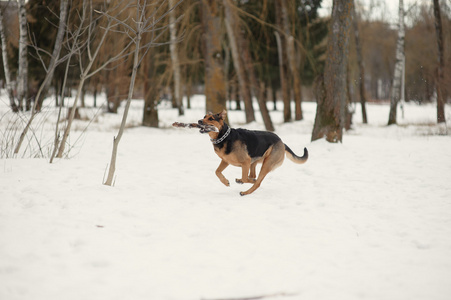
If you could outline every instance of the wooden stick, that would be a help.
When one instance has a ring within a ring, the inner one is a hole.
[[[187,123],[175,122],[171,125],[175,127],[194,128],[198,128],[200,129],[204,132],[208,132],[212,131],[217,132],[218,130],[215,126],[211,125],[203,125],[196,123]]]

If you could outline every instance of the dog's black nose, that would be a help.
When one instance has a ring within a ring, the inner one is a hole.
[[[203,120],[198,120],[198,124],[201,125],[203,125]]]

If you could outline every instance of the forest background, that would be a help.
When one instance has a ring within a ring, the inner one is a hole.
[[[252,102],[257,100],[267,130],[274,130],[266,108],[276,109],[276,100],[284,100],[284,122],[303,119],[301,101],[318,101],[318,79],[324,74],[331,17],[330,13],[332,1],[314,0],[212,1],[202,0],[166,1],[76,0],[70,1],[22,0],[20,1],[1,1],[3,58],[0,73],[3,87],[9,88],[10,104],[13,111],[30,110],[41,111],[44,106],[65,106],[64,97],[78,92],[74,106],[85,106],[84,96],[91,93],[94,97],[94,107],[98,105],[96,100],[98,93],[105,93],[107,100],[106,111],[115,114],[131,88],[133,98],[145,99],[142,121],[142,126],[159,127],[158,104],[170,100],[181,116],[190,106],[190,96],[194,94],[206,94],[206,110],[217,111],[232,106],[225,101],[235,102],[234,109],[243,110],[248,124],[256,118]],[[353,21],[346,45],[346,100],[346,128],[350,127],[353,102],[376,101],[383,103],[394,97],[391,92],[394,80],[399,23],[390,5],[383,1],[348,1],[333,1],[354,7],[348,19]],[[445,46],[441,55],[438,51],[434,7],[430,1],[408,1],[404,7],[405,43],[405,61],[402,100],[420,103],[436,101],[438,82],[442,82],[441,94],[446,103],[450,97],[451,49]],[[143,14],[151,24],[140,33],[141,55],[135,83],[130,86],[134,65],[133,54],[137,40],[130,35],[136,26],[137,2],[141,5]],[[441,15],[442,45],[450,45],[451,39],[451,4],[447,1],[439,1]],[[69,115],[79,117],[77,110],[73,109]],[[183,107],[182,97],[187,97],[187,107]],[[290,108],[293,100],[296,109]],[[443,66],[439,76],[439,65]],[[21,22],[21,14],[26,16]]]

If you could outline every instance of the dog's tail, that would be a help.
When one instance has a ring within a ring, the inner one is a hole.
[[[288,158],[292,161],[297,164],[302,164],[306,162],[308,158],[308,152],[307,148],[304,148],[304,153],[302,157],[297,156],[285,143],[285,151]]]

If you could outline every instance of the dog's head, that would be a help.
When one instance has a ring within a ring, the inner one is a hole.
[[[217,132],[221,131],[221,130],[224,125],[224,121],[226,117],[227,113],[226,110],[224,110],[218,114],[214,114],[210,112],[205,115],[203,119],[199,120],[198,123],[200,125],[208,125],[213,126],[217,128]],[[210,131],[204,130],[202,128],[201,133],[205,133]]]

